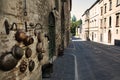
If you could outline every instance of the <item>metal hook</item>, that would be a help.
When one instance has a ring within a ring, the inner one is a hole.
[[[43,35],[46,37],[48,41],[50,40],[48,35],[47,34]]]
[[[9,30],[10,27],[8,21],[9,20],[5,20],[4,24],[5,26],[6,34],[8,35],[10,32],[10,28]]]
[[[26,33],[28,31],[27,28],[28,30],[27,26],[27,22],[25,22],[25,29]]]
[[[42,26],[40,23],[38,23],[35,25],[35,29],[38,25],[41,27],[40,29],[42,29]]]
[[[13,30],[14,28],[15,25],[15,30],[17,30],[17,24],[14,22],[12,25],[10,30]]]

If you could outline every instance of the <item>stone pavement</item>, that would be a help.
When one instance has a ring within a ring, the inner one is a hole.
[[[52,72],[51,78],[45,78],[42,80],[75,80],[75,67],[74,56],[70,55],[72,54],[72,49],[67,49],[64,51],[64,55],[61,57],[59,57],[54,61],[53,66],[53,74]]]

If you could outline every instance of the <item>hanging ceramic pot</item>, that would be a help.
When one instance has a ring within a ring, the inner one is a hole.
[[[27,58],[31,57],[32,53],[32,50],[28,47],[27,49],[26,47],[25,54],[26,58]]]
[[[41,52],[44,53],[45,53],[45,50],[42,48]]]
[[[27,46],[31,45],[34,41],[34,40],[31,36],[27,36],[24,40],[23,42],[25,46]]]
[[[35,64],[36,63],[32,60],[30,60],[29,63],[29,70],[30,72],[34,70]]]
[[[39,42],[38,44],[37,42],[36,49],[36,50],[38,53],[42,51],[42,49]]]
[[[48,41],[50,40],[48,34],[45,34],[44,37],[46,37]]]
[[[38,41],[40,44],[41,40],[41,33],[39,32],[37,36]]]
[[[25,34],[26,33],[20,30],[18,30],[15,35],[15,40],[19,42],[20,42],[24,41],[27,37],[27,35]]]
[[[44,58],[43,57],[42,53],[38,53],[38,61],[40,61]]]
[[[24,73],[26,71],[27,67],[27,62],[26,62],[23,60],[20,65],[19,68],[20,66],[20,72]]]
[[[11,52],[5,52],[7,53],[2,53],[4,54],[0,56],[0,69],[4,71],[8,71],[14,68],[15,68],[16,64],[17,66],[18,61],[19,60],[17,60],[12,56]]]
[[[35,28],[34,33],[34,35],[37,36],[37,32]]]
[[[13,56],[17,59],[20,60],[22,57],[24,52],[22,48],[17,45],[15,45],[14,47],[13,45],[12,52]]]

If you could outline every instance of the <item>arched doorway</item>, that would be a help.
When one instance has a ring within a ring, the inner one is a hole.
[[[64,43],[65,35],[65,19],[64,10],[64,6],[62,6],[61,15],[61,46],[62,50],[64,50],[64,46],[65,42]]]
[[[109,30],[108,33],[108,43],[111,43],[111,30]]]
[[[49,59],[52,60],[55,53],[55,45],[56,47],[55,42],[55,17],[52,11],[51,13],[50,11],[48,20],[49,26],[49,30],[48,34],[49,38]],[[49,62],[49,63],[43,65],[42,68],[42,77],[45,78],[49,78],[51,74],[53,71],[53,63]]]
[[[54,56],[55,52],[55,46],[56,48],[55,41],[55,33],[56,35],[55,28],[55,17],[53,13],[54,12],[50,12],[49,17],[49,35],[48,33],[49,37],[49,57],[50,59]]]
[[[100,37],[100,41],[103,42],[103,34],[101,32]]]
[[[94,39],[94,32],[92,32],[92,42]]]

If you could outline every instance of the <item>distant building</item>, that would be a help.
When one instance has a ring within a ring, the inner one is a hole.
[[[99,32],[99,2],[98,4],[99,0],[97,0],[89,9],[89,39],[92,41],[98,42]]]
[[[98,42],[106,44],[116,45],[120,45],[120,35],[119,30],[120,32],[120,26],[119,28],[120,24],[119,25],[120,21],[120,0],[114,0],[116,1],[110,0],[97,0],[90,8],[85,11],[82,17],[83,22],[82,29],[82,35],[85,36],[81,38],[86,39],[87,37],[92,41]]]
[[[87,9],[82,16],[82,23],[81,34],[80,38],[82,38],[84,40],[88,40],[89,36],[89,10]]]
[[[116,1],[111,0],[107,1],[108,0],[100,0],[99,5],[100,3],[100,42],[111,44],[117,44],[115,45],[119,44],[120,39],[120,35],[119,30],[120,32],[120,26],[119,28],[120,24],[119,25],[120,22],[120,17],[119,19],[120,15],[120,5],[119,7],[120,3],[120,0],[114,0]]]
[[[76,26],[76,36],[80,37],[80,33],[81,27],[80,24],[77,28]]]

